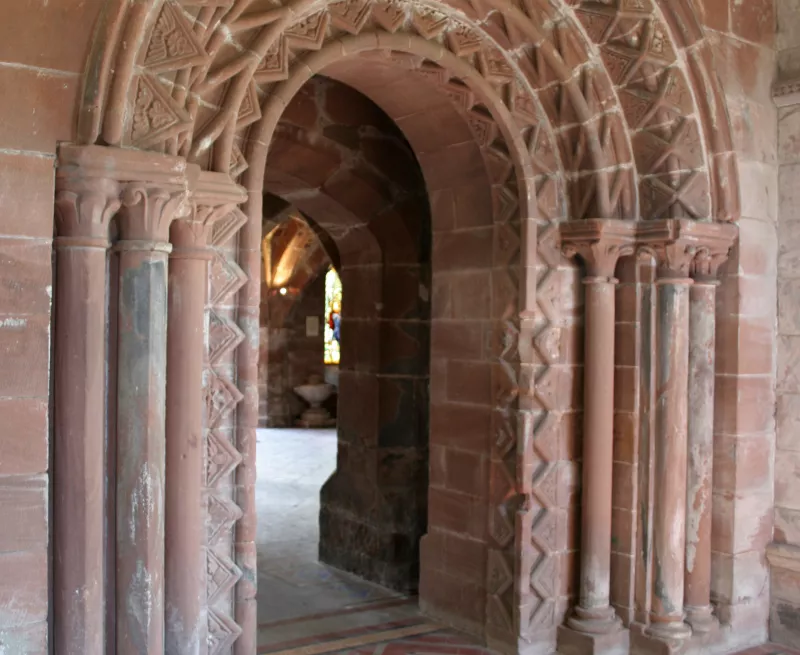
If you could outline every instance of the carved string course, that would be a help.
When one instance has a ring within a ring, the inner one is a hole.
[[[601,2],[528,2],[519,8],[500,1],[433,3],[348,1],[331,3],[299,2],[268,8],[251,0],[149,0],[110,8],[100,30],[106,47],[94,54],[91,65],[99,73],[86,90],[80,125],[82,141],[179,154],[207,169],[242,178],[250,197],[241,209],[233,210],[214,232],[209,319],[208,411],[209,515],[222,525],[209,535],[212,539],[236,524],[236,562],[210,558],[209,579],[225,568],[225,591],[238,579],[236,604],[213,592],[222,609],[210,616],[217,638],[211,652],[224,652],[243,628],[254,626],[255,560],[252,494],[257,397],[258,274],[263,174],[272,132],[288,102],[307,79],[335,61],[373,51],[415,54],[418,74],[444,85],[468,116],[478,139],[494,134],[484,145],[485,156],[504,159],[514,172],[496,186],[499,252],[494,265],[504,269],[517,311],[503,317],[495,388],[500,389],[492,461],[515,494],[499,487],[491,491],[499,500],[489,519],[491,539],[487,622],[508,638],[532,641],[540,630],[554,632],[567,607],[554,588],[562,574],[557,554],[566,550],[567,509],[558,489],[571,470],[553,445],[569,405],[561,391],[572,366],[560,340],[565,324],[558,305],[566,270],[558,248],[557,222],[566,218],[647,218],[735,219],[737,208],[735,177],[723,100],[711,71],[709,55],[690,9],[672,9],[648,0]],[[247,652],[249,637],[236,641],[236,652]],[[513,452],[517,439],[528,445],[518,457]],[[222,484],[236,470],[235,488]]]

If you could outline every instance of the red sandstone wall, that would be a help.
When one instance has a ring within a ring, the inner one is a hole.
[[[778,109],[779,208],[778,236],[779,244],[777,265],[778,283],[779,338],[782,350],[791,355],[800,349],[800,106],[795,104]],[[800,437],[797,433],[797,427],[800,422],[800,380],[794,358],[779,365],[778,386],[778,437],[777,448],[780,456],[776,464],[776,514],[775,541],[800,545]],[[779,42],[785,47],[778,58],[786,64],[787,73],[795,51],[800,52],[800,5],[796,2],[782,2],[788,13],[779,13]],[[796,12],[787,11],[792,6]]]
[[[769,579],[765,550],[772,537],[773,511],[773,467],[775,432],[775,392],[774,388],[776,297],[776,225],[778,209],[776,143],[776,113],[771,94],[775,65],[775,14],[772,0],[702,0],[704,19],[716,51],[718,72],[726,95],[733,132],[733,145],[738,154],[742,213],[739,245],[722,271],[722,284],[718,292],[718,320],[713,521],[712,536],[714,585],[712,595],[719,605],[721,618],[734,620],[741,635],[750,630],[754,638],[763,638],[769,597]]]
[[[795,99],[778,110],[778,142],[777,157],[780,168],[779,179],[778,256],[777,260],[778,296],[777,436],[775,468],[775,545],[770,552],[772,592],[771,635],[775,640],[789,644],[800,643],[800,435],[797,430],[800,420],[800,294],[800,166],[800,106]],[[800,72],[800,4],[795,0],[778,0],[776,4],[778,23],[777,45],[779,81],[798,76]]]
[[[54,156],[58,140],[71,140],[83,69],[88,53],[90,35],[103,0],[51,0],[44,2],[23,0],[1,3],[0,18],[0,527],[0,651],[19,655],[44,653],[47,633],[48,537],[48,415],[51,299],[52,295],[51,254],[53,227]]]

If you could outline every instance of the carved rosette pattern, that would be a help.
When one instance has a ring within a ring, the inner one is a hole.
[[[234,321],[234,304],[237,294],[247,279],[235,260],[235,235],[247,220],[237,207],[215,223],[209,239],[212,255],[209,268],[206,340],[207,347],[204,377],[206,405],[206,428],[205,443],[206,475],[205,484],[208,501],[207,534],[207,600],[209,608],[209,655],[228,653],[241,632],[234,619],[234,591],[236,583],[242,578],[242,572],[232,558],[234,524],[242,517],[242,511],[234,502],[233,473],[243,460],[233,440],[235,409],[244,397],[235,384],[233,354],[246,336]]]

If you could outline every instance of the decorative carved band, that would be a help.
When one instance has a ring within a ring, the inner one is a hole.
[[[579,255],[586,266],[586,275],[591,278],[612,278],[619,257],[639,252],[655,258],[660,278],[672,280],[693,277],[699,280],[714,279],[720,265],[726,260],[738,234],[738,227],[728,223],[705,223],[684,219],[634,222],[602,219],[565,222],[559,227],[563,253],[569,257]]]
[[[580,256],[586,267],[587,276],[591,278],[602,278],[608,281],[613,277],[618,258],[634,253],[636,224],[628,221],[616,220],[590,219],[589,220],[568,222],[561,225],[562,250],[567,257]]]

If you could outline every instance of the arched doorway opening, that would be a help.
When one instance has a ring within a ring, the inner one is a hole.
[[[488,433],[514,430],[509,410],[515,395],[495,397],[496,389],[514,369],[515,352],[502,350],[507,339],[514,339],[515,286],[519,283],[518,199],[520,187],[508,146],[489,111],[463,83],[451,80],[450,76],[426,64],[423,56],[377,52],[322,71],[340,79],[298,94],[283,114],[291,120],[294,107],[306,108],[305,123],[275,129],[265,171],[266,188],[300,208],[337,242],[345,291],[342,329],[343,365],[339,381],[351,380],[359,403],[347,406],[347,390],[340,385],[339,467],[323,491],[321,554],[344,568],[398,589],[416,590],[418,575],[422,600],[435,593],[440,618],[476,635],[485,634],[486,606],[481,599],[466,607],[465,597],[487,594],[484,559],[492,539],[510,548],[506,535],[488,533],[487,517],[478,509],[490,496]],[[380,125],[385,133],[403,134],[409,143],[404,149],[391,144],[384,135],[371,134],[369,122],[346,82],[376,100],[387,114]],[[319,144],[332,141],[349,151],[343,162]],[[430,419],[430,465],[418,446]],[[419,379],[426,349],[430,348],[431,380]],[[308,113],[322,121],[317,134],[308,139]],[[299,158],[281,160],[285,153],[296,153],[299,145],[306,154],[301,167]],[[431,338],[424,334],[426,305],[433,319]],[[358,330],[357,348],[348,348],[350,326]],[[336,552],[326,551],[326,531],[338,542]],[[454,104],[449,92],[464,94],[464,105]],[[357,157],[367,158],[365,171],[352,166]],[[501,439],[496,457],[510,455]],[[449,560],[466,552],[469,562]],[[353,151],[363,138],[363,154]],[[322,99],[321,111],[308,110]],[[349,312],[348,298],[359,300]],[[420,560],[419,540],[426,531]]]
[[[429,375],[431,290],[431,224],[427,191],[412,149],[397,126],[373,102],[343,84],[321,77],[311,79],[288,106],[274,137],[265,177],[265,188],[295,209],[292,243],[285,245],[283,209],[275,219],[269,253],[271,270],[264,279],[263,295],[272,293],[273,304],[285,305],[294,292],[300,303],[316,287],[321,291],[327,269],[334,264],[341,278],[343,295],[340,311],[341,359],[335,369],[326,365],[328,379],[336,378],[338,447],[336,469],[321,489],[319,560],[401,594],[417,594],[419,582],[419,542],[427,527]],[[268,380],[264,405],[266,424],[298,424],[298,409],[288,422],[281,417],[292,397],[271,370],[280,365],[287,335],[279,335],[280,309],[267,312],[266,344],[262,345],[262,377]],[[374,594],[365,586],[354,585],[355,594]],[[317,360],[324,361],[324,344],[319,338]],[[307,278],[302,293],[291,289]],[[296,274],[284,270],[293,258]],[[269,595],[269,583],[261,584],[261,594]]]
[[[340,329],[334,332],[333,318],[341,316],[341,279],[334,264],[338,254],[332,242],[323,247],[320,239],[301,214],[287,207],[283,220],[271,222],[265,229],[261,250],[263,267],[261,301],[259,345],[259,428],[315,427],[335,427],[336,390],[323,403],[330,417],[320,412],[315,423],[313,415],[303,419],[303,412],[310,406],[295,392],[295,387],[307,384],[313,376],[315,383],[338,384],[338,369],[340,361]]]

